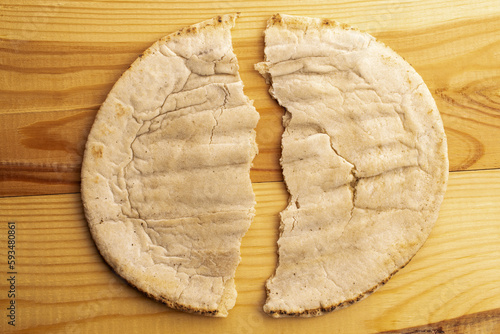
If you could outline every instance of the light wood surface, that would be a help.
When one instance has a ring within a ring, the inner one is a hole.
[[[363,301],[345,309],[314,319],[273,319],[262,313],[262,305],[265,299],[264,282],[274,270],[278,220],[276,213],[286,207],[287,193],[281,182],[254,183],[254,189],[257,196],[256,218],[242,242],[242,261],[237,270],[236,281],[238,292],[237,304],[226,319],[213,319],[174,311],[145,297],[116,276],[102,260],[89,235],[78,194],[19,197],[7,197],[0,199],[0,219],[17,223],[18,283],[18,330],[34,333],[46,331],[53,333],[127,332],[134,328],[144,328],[144,333],[158,331],[163,328],[178,333],[219,332],[244,333],[275,333],[286,329],[287,333],[315,332],[370,333],[427,324],[461,316],[500,308],[500,245],[499,241],[500,233],[500,170],[452,173],[446,197],[437,223],[425,245],[408,265],[393,277],[385,286]],[[6,245],[6,223],[0,225],[0,244]],[[500,320],[487,324],[492,328],[500,329]],[[6,280],[1,280],[0,291],[7,291]],[[5,259],[6,249],[1,247],[0,257]]]
[[[118,1],[36,1],[0,0],[0,310],[0,332],[41,333],[96,333],[163,332],[300,333],[304,332],[353,333],[374,333],[394,330],[406,333],[500,333],[500,3],[496,1],[367,1],[207,1],[138,0]],[[337,19],[371,33],[409,61],[422,76],[433,94],[443,118],[448,139],[450,166],[450,183],[438,221],[429,239],[413,260],[381,289],[365,300],[346,309],[315,319],[270,319],[260,310],[265,299],[264,283],[275,266],[278,215],[288,201],[279,166],[282,109],[267,94],[268,87],[252,66],[263,58],[263,33],[268,17],[276,12]],[[228,319],[211,319],[173,311],[127,286],[101,259],[91,239],[83,216],[79,192],[80,167],[84,144],[95,114],[115,81],[141,52],[162,36],[219,14],[241,12],[232,36],[246,93],[262,116],[256,131],[260,153],[255,160],[251,175],[258,202],[256,218],[243,240],[242,261],[237,272],[238,300]],[[8,221],[16,221],[16,328],[7,325],[8,285],[7,249]]]
[[[447,131],[450,155],[450,171],[495,168],[500,166],[499,114],[500,48],[500,6],[498,2],[442,1],[381,2],[373,1],[333,3],[322,1],[299,2],[295,1],[220,1],[213,5],[210,1],[182,2],[163,1],[142,3],[137,1],[123,2],[45,2],[41,5],[31,1],[22,2],[1,0],[0,41],[0,141],[9,145],[0,145],[0,195],[17,195],[78,192],[79,169],[84,143],[95,114],[114,82],[139,54],[160,37],[182,27],[210,18],[218,13],[241,12],[241,16],[233,30],[233,44],[240,63],[240,72],[245,84],[245,92],[252,99],[262,118],[257,128],[260,153],[255,160],[252,178],[254,182],[282,180],[279,163],[282,109],[269,96],[265,82],[252,67],[263,58],[263,31],[269,16],[276,12],[334,18],[368,31],[406,58],[422,76],[436,99]]]

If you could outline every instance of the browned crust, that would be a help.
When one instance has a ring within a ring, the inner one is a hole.
[[[170,301],[165,297],[152,294],[143,290],[122,275],[120,275],[114,266],[107,260],[105,255],[101,252],[99,247],[96,247],[100,255],[111,270],[115,275],[119,276],[130,286],[140,292],[144,294],[148,297],[169,307],[173,309],[185,312],[207,316],[217,316],[220,312],[216,309],[201,309]]]
[[[391,279],[398,271],[402,269],[410,262],[413,257],[413,255],[407,262],[400,267],[395,270],[388,276],[383,280],[373,287],[361,293],[357,296],[353,298],[334,305],[312,309],[308,309],[303,311],[291,312],[286,311],[282,310],[271,310],[267,313],[271,316],[276,318],[285,317],[310,317],[317,316],[347,307],[367,297],[381,287]]]
[[[359,31],[358,29],[349,25],[344,23],[340,23],[334,20],[324,18],[320,20],[316,19],[294,16],[283,15],[278,13],[272,16],[268,21],[268,27],[277,26],[299,29],[304,29],[312,27],[318,28],[325,27],[329,28],[334,27],[339,27],[345,30],[352,30]]]
[[[235,20],[239,17],[240,13],[238,12],[233,14],[219,15],[211,19],[189,26],[182,28],[176,32],[172,33],[161,38],[157,41],[150,47],[143,52],[143,53],[139,55],[136,61],[140,61],[141,59],[146,57],[155,52],[155,46],[160,43],[164,43],[173,40],[187,36],[192,36],[198,34],[201,30],[213,28],[229,26],[230,28],[234,26]],[[132,68],[135,64],[131,64],[127,70]]]
[[[240,13],[238,12],[233,14],[219,15],[209,20],[183,28],[176,32],[166,36],[159,40],[164,42],[180,37],[185,36],[196,35],[200,29],[205,29],[211,27],[215,28],[220,27],[224,27],[226,26],[233,27],[236,19],[239,17]]]
[[[162,303],[171,308],[177,310],[190,313],[197,314],[205,316],[211,316],[215,317],[219,314],[219,310],[215,309],[202,309],[189,306],[175,302],[173,302],[164,297],[151,294],[142,290],[131,283],[127,281],[129,285],[135,288],[139,291],[145,294],[150,298],[158,302]]]

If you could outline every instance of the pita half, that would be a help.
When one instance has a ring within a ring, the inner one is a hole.
[[[429,90],[414,69],[392,50],[368,34],[330,20],[278,15],[270,18],[265,35],[265,62],[255,65],[271,84],[270,93],[285,109],[281,164],[290,197],[288,206],[281,214],[280,236],[278,242],[278,264],[274,274],[267,282],[268,297],[263,309],[272,316],[315,316],[352,304],[373,292],[410,261],[427,238],[437,218],[447,183],[448,167],[446,138],[439,112]]]
[[[173,308],[206,315],[225,316],[235,303],[236,295],[234,280],[235,271],[240,259],[240,243],[253,218],[255,202],[249,175],[250,165],[257,151],[254,129],[259,117],[250,100],[244,95],[236,58],[232,50],[230,30],[234,24],[237,15],[224,15],[183,29],[159,40],[146,50],[118,80],[99,110],[88,138],[82,168],[82,199],[91,233],[102,256],[116,272],[141,291]]]

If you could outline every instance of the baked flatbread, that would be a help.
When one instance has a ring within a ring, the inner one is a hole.
[[[250,100],[244,95],[236,58],[232,50],[230,31],[237,15],[225,15],[188,27],[157,41],[138,58],[116,83],[98,113],[87,141],[82,170],[82,196],[86,215],[92,235],[102,256],[116,272],[141,291],[173,308],[206,315],[225,316],[235,303],[236,293],[234,282],[235,271],[240,259],[240,242],[254,215],[255,202],[249,175],[250,165],[257,151],[254,129],[259,117]]]
[[[421,78],[410,65],[394,52],[371,36],[334,21],[275,14],[270,20],[265,35],[265,61],[255,66],[272,84],[270,93],[285,109],[281,164],[290,197],[288,207],[282,212],[278,248],[279,262],[274,275],[267,282],[268,298],[263,308],[271,316],[316,316],[359,301],[385,283],[394,273],[407,264],[424,242],[437,218],[447,182],[448,168],[446,139],[440,115],[431,94]]]

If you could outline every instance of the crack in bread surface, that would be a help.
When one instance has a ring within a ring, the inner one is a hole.
[[[233,276],[239,257],[235,244],[228,239],[240,240],[248,225],[240,225],[240,229],[225,231],[218,226],[217,221],[207,220],[194,224],[185,218],[187,212],[194,211],[192,217],[201,221],[198,216],[229,212],[232,217],[252,217],[253,197],[248,184],[248,173],[252,149],[250,131],[255,125],[249,121],[245,129],[216,131],[222,125],[218,122],[230,122],[242,112],[248,112],[247,103],[240,95],[232,99],[227,86],[240,86],[240,83],[212,83],[189,89],[190,96],[182,96],[183,89],[168,96],[162,106],[161,111],[153,120],[159,124],[152,130],[143,132],[131,143],[132,157],[123,172],[131,211],[148,224],[149,219],[180,220],[178,225],[163,230],[157,221],[156,227],[145,229],[152,243],[144,252],[151,252],[153,263],[171,266],[181,273],[211,277],[220,277],[224,281]],[[179,96],[171,109],[166,108],[168,98]],[[182,87],[195,86],[187,80]],[[225,223],[236,220],[227,216]],[[177,298],[181,300],[187,286]],[[174,251],[175,247],[182,248],[180,252]],[[167,208],[162,205],[162,201],[169,204]],[[193,104],[193,96],[199,99]],[[155,149],[151,145],[163,146]],[[228,112],[226,119],[220,119]],[[205,91],[204,96],[198,91]]]

